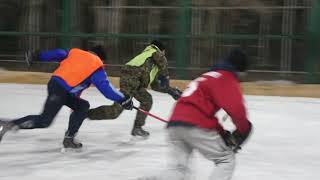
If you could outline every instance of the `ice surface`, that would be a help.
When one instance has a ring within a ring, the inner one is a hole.
[[[146,129],[150,130],[151,136],[148,140],[139,142],[132,142],[129,135],[136,111],[125,111],[117,120],[101,121],[85,121],[77,137],[84,143],[85,148],[83,152],[60,153],[62,139],[68,122],[69,109],[63,108],[50,128],[20,131],[16,133],[7,133],[0,145],[0,180],[89,180],[128,180],[151,175],[155,175],[165,170],[166,166],[168,147],[166,137],[165,124],[150,117],[147,120]],[[318,131],[320,126],[320,99],[252,96],[246,96],[246,102],[248,106],[249,116],[254,125],[254,133],[252,137],[237,157],[237,165],[233,180],[319,180],[320,160],[320,144]],[[39,85],[0,84],[0,117],[12,119],[26,115],[39,113],[46,96],[46,87]],[[166,119],[169,115],[175,100],[167,95],[151,91],[154,99],[154,104],[151,112]],[[214,168],[212,163],[196,153],[192,160],[193,180],[206,180]],[[83,97],[91,102],[91,107],[112,103],[104,99],[94,87],[84,93]]]

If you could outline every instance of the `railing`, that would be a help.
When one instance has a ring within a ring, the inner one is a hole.
[[[218,62],[232,47],[240,46],[247,51],[251,60],[251,72],[258,73],[281,74],[280,78],[286,78],[298,74],[309,75],[309,82],[314,81],[315,74],[320,70],[319,64],[315,59],[320,55],[311,53],[308,44],[308,38],[310,34],[307,28],[309,17],[317,18],[317,13],[310,16],[311,9],[318,13],[318,3],[312,4],[307,0],[303,3],[293,0],[284,0],[277,3],[272,4],[221,5],[223,1],[212,6],[212,0],[199,5],[198,1],[186,0],[178,0],[166,3],[154,1],[155,5],[146,1],[123,1],[113,0],[107,1],[97,0],[87,1],[63,0],[59,1],[27,0],[20,4],[16,4],[12,10],[17,8],[21,15],[11,18],[11,23],[12,28],[8,30],[0,25],[0,53],[22,54],[25,49],[34,50],[41,49],[77,47],[86,48],[97,43],[105,45],[108,54],[106,63],[116,66],[122,65],[144,48],[151,39],[156,38],[163,40],[167,48],[167,53],[169,64],[178,78],[185,79],[193,78],[213,64]],[[0,14],[12,12],[6,5],[6,11],[1,11],[0,3]],[[310,29],[319,29],[314,24]],[[12,24],[12,19],[14,19],[17,25]]]

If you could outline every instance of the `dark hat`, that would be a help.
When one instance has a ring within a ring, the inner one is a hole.
[[[231,53],[227,56],[226,61],[230,63],[237,71],[242,72],[246,71],[248,67],[248,59],[246,54],[239,48],[234,48],[229,52]]]
[[[106,56],[106,53],[104,47],[101,45],[97,45],[93,47],[88,51],[91,51],[97,55],[100,59],[105,60]]]
[[[160,40],[156,39],[154,40],[152,40],[150,44],[152,44],[158,47],[161,51],[165,50],[165,46],[164,45]]]

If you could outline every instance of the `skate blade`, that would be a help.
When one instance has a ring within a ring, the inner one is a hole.
[[[149,177],[141,177],[134,180],[161,180],[157,177],[155,176],[151,176]]]
[[[148,139],[149,137],[148,136],[144,137],[140,136],[132,136],[130,140],[130,141],[135,142],[144,141]]]
[[[74,152],[79,153],[84,151],[84,150],[83,146],[82,148],[63,148],[65,147],[61,148],[61,153],[73,153]]]

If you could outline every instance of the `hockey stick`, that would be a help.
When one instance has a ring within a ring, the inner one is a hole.
[[[144,114],[152,117],[163,122],[168,123],[168,121],[159,117],[148,112],[140,108],[134,106],[133,108],[136,109],[136,110],[141,112],[144,113]]]
[[[168,123],[168,121],[159,117],[155,115],[140,108],[134,106],[133,108],[136,109],[136,110],[141,112],[144,113],[144,114],[152,117],[163,122]],[[224,122],[227,120],[228,116],[228,114],[225,114],[222,119],[223,123]]]

